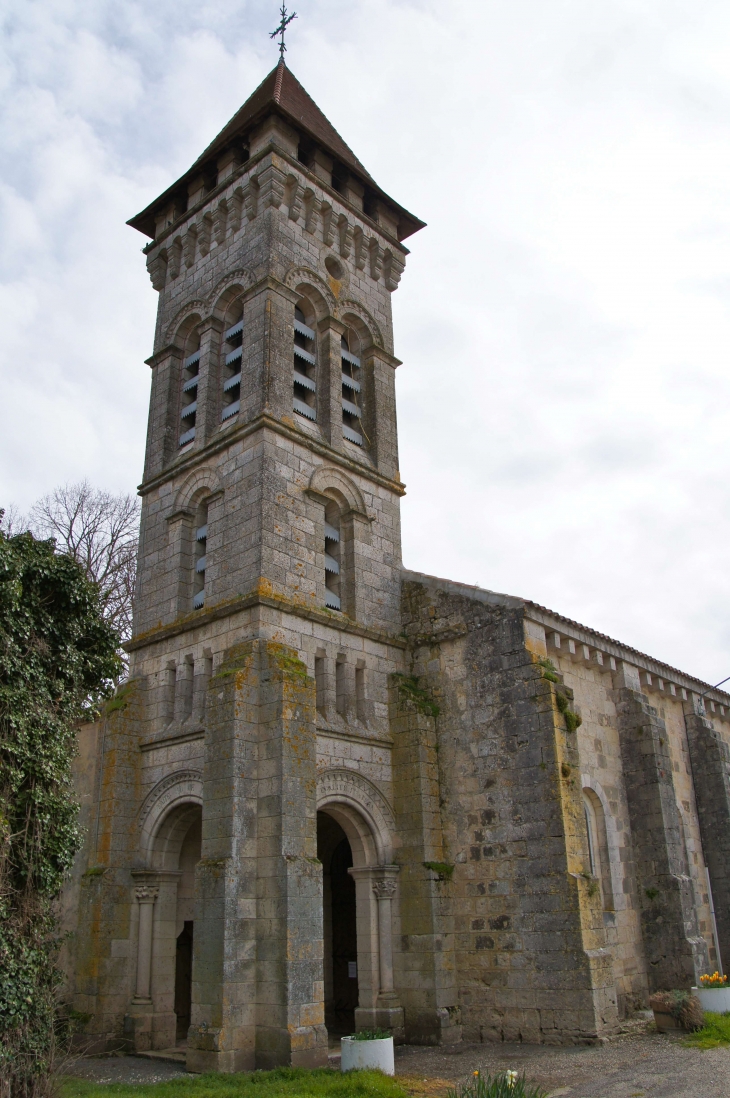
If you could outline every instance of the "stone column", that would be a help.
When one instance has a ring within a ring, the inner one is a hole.
[[[720,956],[718,963],[730,964],[730,749],[719,732],[715,730],[707,716],[703,698],[693,694],[684,707],[688,743],[704,858],[709,875],[713,898]]]
[[[194,447],[199,448],[205,445],[217,430],[220,420],[220,407],[221,401],[219,389],[222,382],[220,377],[219,362],[221,355],[221,339],[223,327],[222,321],[215,317],[210,316],[204,319],[200,327],[200,359],[197,394],[196,434]]]
[[[376,867],[358,867],[347,870],[355,881],[358,894],[358,972],[359,1004],[355,1012],[356,1029],[388,1028],[392,1031],[396,1044],[405,1040],[404,1012],[394,985],[393,944],[393,920],[392,903],[396,890],[396,877],[400,869],[396,864]],[[373,910],[373,896],[377,912]]]
[[[332,446],[338,449],[342,449],[342,375],[341,338],[345,331],[345,325],[329,316],[319,322],[317,355],[318,359],[318,390],[317,397],[318,417],[322,431]]]
[[[396,889],[396,881],[393,876],[373,881],[373,890],[378,902],[379,969],[380,975],[379,1002],[382,997],[394,995],[392,936],[392,902]],[[399,867],[385,867],[386,871],[397,872]]]
[[[631,827],[631,842],[642,931],[647,963],[647,975],[650,992],[667,988],[688,988],[697,984],[699,975],[707,970],[709,961],[706,943],[700,934],[691,880],[686,873],[681,827],[672,774],[672,763],[665,724],[641,690],[638,669],[622,662],[617,673],[614,694],[618,722],[625,787]]]
[[[158,886],[152,886],[146,883],[135,887],[135,897],[139,906],[138,950],[137,959],[136,990],[133,1005],[152,1005],[150,990],[152,955],[153,921],[154,906],[159,892]]]

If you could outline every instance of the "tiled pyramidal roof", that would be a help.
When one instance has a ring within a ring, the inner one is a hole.
[[[229,146],[240,140],[268,115],[274,111],[323,149],[375,194],[384,199],[396,210],[399,216],[399,238],[403,239],[424,226],[423,222],[407,211],[381,190],[369,173],[282,60],[267,76],[186,173],[144,210],[129,220],[128,224],[149,236],[154,237],[155,211],[172,197],[181,187],[211,164]]]

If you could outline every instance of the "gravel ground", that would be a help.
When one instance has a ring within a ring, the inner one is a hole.
[[[464,1078],[476,1069],[494,1074],[510,1069],[525,1073],[529,1081],[538,1083],[556,1098],[563,1095],[572,1098],[730,1098],[730,1047],[704,1051],[683,1047],[679,1037],[655,1034],[623,1037],[603,1045],[574,1048],[518,1045],[461,1045],[451,1053],[442,1048],[427,1049],[405,1046],[396,1051],[396,1073],[426,1078],[435,1076],[452,1081]]]
[[[68,1067],[67,1075],[100,1083],[150,1084],[186,1076],[186,1072],[180,1065],[152,1060],[145,1057],[127,1056],[106,1056],[80,1059]]]
[[[477,1069],[492,1074],[510,1069],[525,1073],[529,1080],[540,1084],[555,1098],[711,1098],[730,1098],[730,1047],[704,1051],[682,1047],[681,1039],[672,1035],[647,1034],[638,1031],[602,1045],[575,1048],[517,1045],[459,1045],[452,1049],[403,1046],[396,1049],[396,1074],[408,1077],[409,1089],[434,1098],[445,1091],[447,1084],[465,1078]],[[129,1056],[85,1059],[77,1062],[68,1074],[99,1082],[152,1083],[180,1077],[186,1074],[177,1065]]]

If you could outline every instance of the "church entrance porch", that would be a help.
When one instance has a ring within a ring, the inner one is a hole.
[[[138,912],[136,987],[130,1010],[136,1051],[166,1049],[186,1043],[191,1011],[192,987],[191,981],[194,932],[194,897],[195,867],[201,856],[201,807],[189,802],[174,806],[160,821],[152,836],[148,855],[149,869],[133,871]]]

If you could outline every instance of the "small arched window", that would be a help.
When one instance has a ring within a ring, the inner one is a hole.
[[[192,331],[186,341],[185,351],[183,361],[181,403],[181,432],[179,438],[179,447],[185,446],[195,440],[198,386],[200,362],[200,334],[196,331]]]
[[[205,599],[206,549],[207,543],[208,507],[207,500],[203,500],[198,506],[195,518],[193,564],[194,571],[193,578],[193,609],[198,609],[204,607]]]
[[[361,362],[359,355],[359,339],[353,331],[349,329],[341,338],[342,380],[342,406],[343,436],[357,445],[363,446]]]
[[[597,861],[596,830],[592,807],[584,795],[584,810],[587,832],[589,861],[590,873],[594,876],[598,876],[597,869],[598,862]]]
[[[588,843],[589,867],[591,875],[597,879],[600,885],[603,911],[613,911],[614,904],[606,821],[603,805],[597,794],[589,787],[583,790],[583,801]]]
[[[314,421],[317,419],[316,406],[316,353],[315,332],[309,324],[304,309],[305,303],[301,302],[295,309],[294,330],[294,341],[293,408],[296,413]]]
[[[341,549],[340,526],[340,510],[336,502],[332,501],[325,506],[325,544],[324,548],[325,572],[325,605],[330,609],[341,610]]]
[[[243,304],[239,301],[234,303],[228,311],[227,324],[223,337],[222,390],[222,422],[226,421],[239,412],[240,408],[243,333],[244,321]]]

